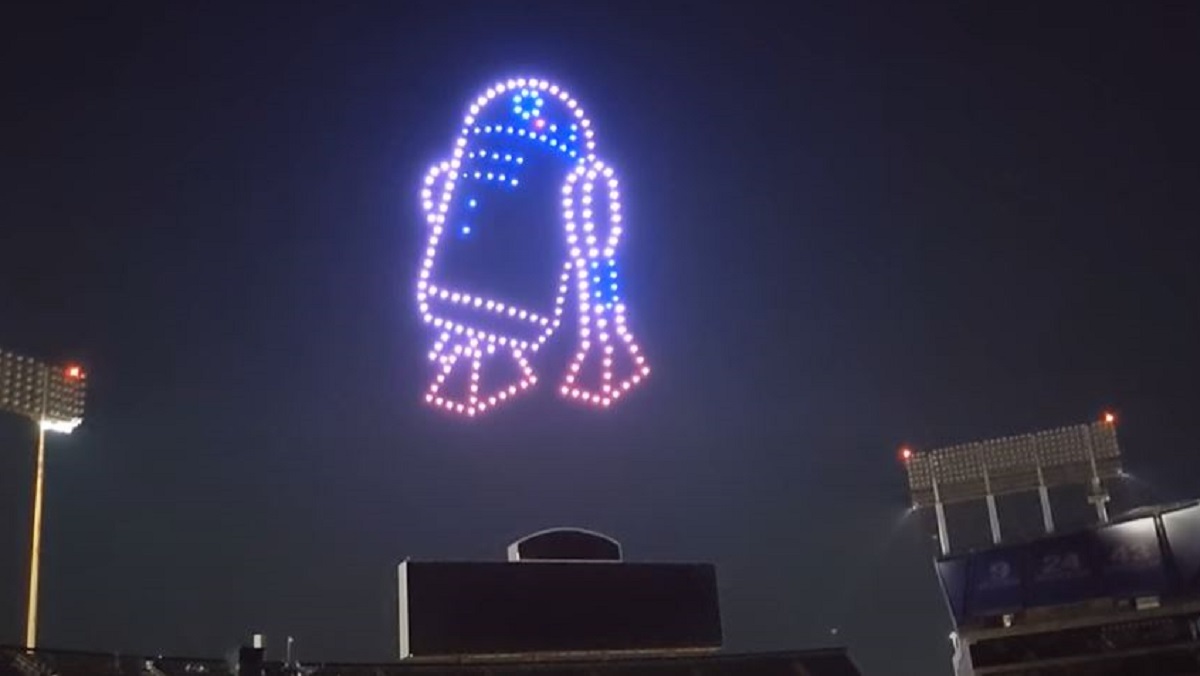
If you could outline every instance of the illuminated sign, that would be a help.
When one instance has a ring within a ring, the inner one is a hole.
[[[470,104],[449,157],[434,165],[425,176],[420,196],[427,234],[418,272],[417,301],[422,320],[435,334],[428,357],[437,366],[424,398],[431,406],[469,416],[486,412],[532,388],[540,380],[531,362],[561,327],[568,309],[577,317],[576,346],[557,388],[563,397],[601,407],[612,406],[649,375],[650,369],[628,325],[616,254],[625,225],[621,208],[621,188],[614,169],[597,156],[595,131],[580,105],[567,91],[545,80],[516,78],[493,84]],[[488,278],[493,266],[529,260],[529,251],[552,243],[553,266],[531,294],[508,291],[505,284],[531,277],[525,272]],[[536,300],[536,289],[545,290],[544,299]]]

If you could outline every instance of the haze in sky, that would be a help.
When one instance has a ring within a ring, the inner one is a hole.
[[[53,438],[48,460],[41,638],[50,647],[219,656],[251,632],[296,636],[300,659],[385,660],[394,655],[394,568],[401,559],[501,559],[507,543],[546,526],[577,525],[618,537],[629,560],[716,562],[729,650],[761,650],[847,643],[866,674],[948,674],[950,621],[933,576],[928,522],[910,516],[896,452],[1083,422],[1112,407],[1136,483],[1119,488],[1115,507],[1200,495],[1193,441],[1200,435],[1198,234],[1200,11],[1194,3],[790,3],[785,12],[765,3],[360,3],[32,4],[5,10],[0,172],[0,346],[49,360],[78,360],[89,369],[89,416],[72,438]],[[656,371],[647,385],[604,414],[563,403],[551,385],[469,425],[423,406],[429,339],[414,307],[415,274],[424,238],[417,188],[429,164],[445,156],[468,98],[497,77],[528,72],[568,84],[595,122],[605,157],[620,169],[628,230],[620,252],[633,326]],[[33,431],[8,416],[0,428],[0,643],[21,640]],[[1061,495],[1060,524],[1088,517],[1079,496]],[[965,534],[983,514],[961,513],[955,527]]]

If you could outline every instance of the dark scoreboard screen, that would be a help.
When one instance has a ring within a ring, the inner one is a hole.
[[[715,570],[712,565],[597,562],[405,562],[399,566],[400,657],[423,657],[575,652],[718,649],[722,638]]]

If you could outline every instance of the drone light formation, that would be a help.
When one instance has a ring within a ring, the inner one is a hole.
[[[565,90],[541,78],[515,78],[493,84],[471,103],[449,157],[428,170],[420,195],[428,234],[418,273],[416,298],[422,321],[436,332],[428,357],[438,366],[425,394],[426,402],[440,409],[472,417],[495,408],[535,386],[540,381],[531,361],[561,327],[569,298],[576,300],[577,345],[560,381],[559,393],[567,399],[607,408],[645,380],[651,370],[626,322],[626,300],[621,296],[616,252],[624,228],[616,170],[597,157],[594,131],[580,104]],[[544,233],[563,242],[563,259],[557,278],[546,281],[556,289],[551,307],[530,307],[519,299],[505,298],[458,283],[439,264],[445,247],[466,245],[476,235],[475,220],[498,195],[528,190],[522,179],[532,167],[561,173],[561,193],[536,197],[561,201],[561,234]],[[515,376],[496,377],[505,367]]]
[[[626,326],[625,307],[618,294],[615,253],[622,230],[618,182],[611,167],[597,160],[589,165],[582,165],[570,174],[564,187],[562,205],[569,252],[576,275],[580,342],[560,390],[562,394],[607,407],[649,374],[649,368]],[[577,381],[584,364],[594,352],[602,359],[600,389],[584,389]],[[618,346],[634,366],[627,378],[614,382],[613,368]],[[599,240],[595,220],[597,202],[606,203],[608,212],[607,235],[603,242]],[[577,212],[582,226],[577,223]]]

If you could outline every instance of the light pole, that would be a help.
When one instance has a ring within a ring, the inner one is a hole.
[[[25,647],[30,650],[36,647],[37,633],[42,518],[45,470],[46,433],[70,434],[82,421],[86,375],[78,365],[56,367],[0,349],[0,410],[23,416],[36,424],[37,441],[31,525],[30,562]]]

